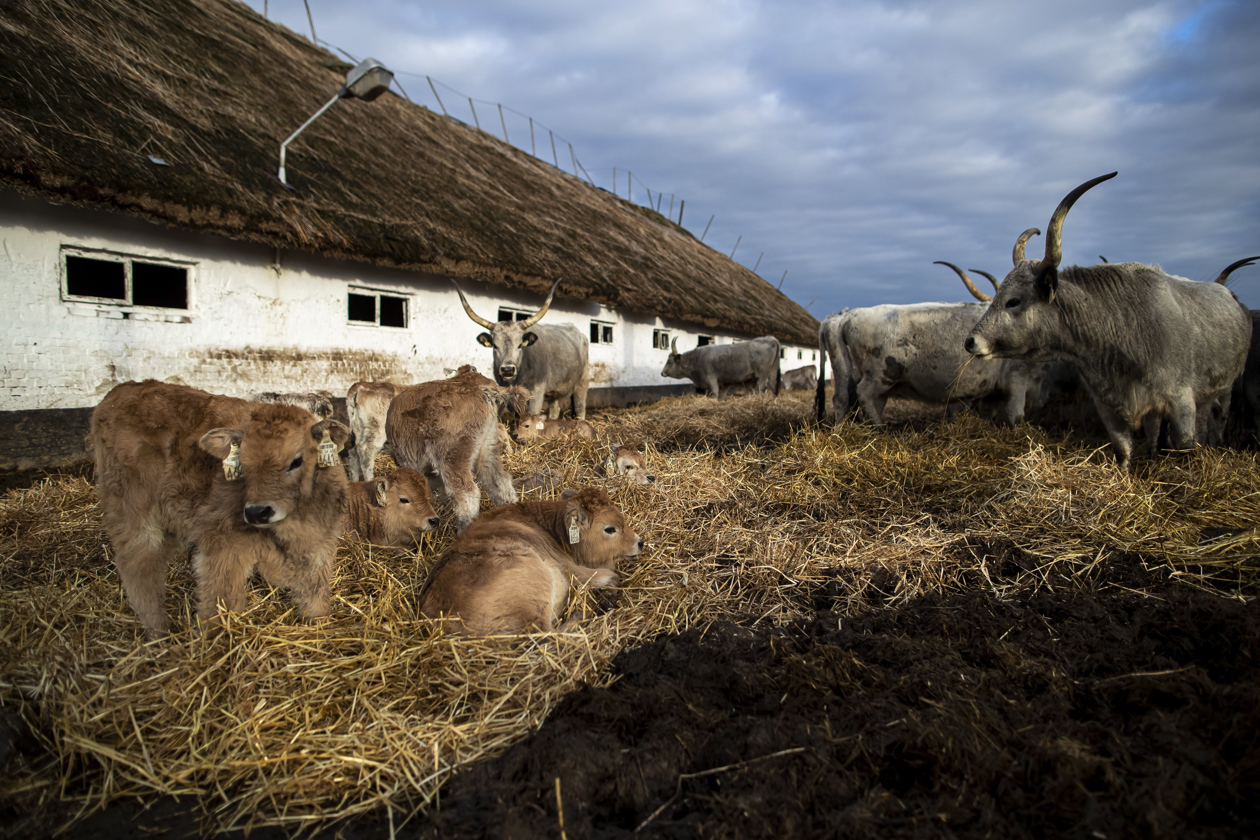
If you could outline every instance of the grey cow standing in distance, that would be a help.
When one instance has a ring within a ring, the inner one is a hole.
[[[1152,453],[1157,449],[1161,419],[1168,419],[1174,448],[1185,449],[1216,434],[1220,415],[1228,411],[1231,388],[1244,366],[1252,330],[1249,312],[1224,285],[1225,274],[1215,283],[1196,282],[1168,275],[1157,266],[1134,263],[1116,263],[1060,269],[1062,225],[1071,206],[1089,189],[1116,176],[1114,172],[1079,185],[1061,201],[1048,226],[1044,259],[1018,261],[1001,285],[991,305],[964,342],[966,350],[978,359],[1066,360],[1073,363],[1092,394],[1123,470],[1129,467],[1136,428],[1144,427]]]
[[[682,354],[678,353],[676,337],[671,343],[671,352],[661,373],[665,377],[677,379],[691,379],[697,386],[705,388],[709,396],[724,398],[722,386],[754,382],[757,392],[771,391],[778,395],[781,381],[779,364],[780,342],[773,336],[764,336],[752,340],[724,345],[713,344],[701,346]]]
[[[556,420],[571,398],[577,419],[585,420],[588,383],[587,368],[589,349],[589,339],[572,325],[537,325],[549,309],[560,281],[556,280],[542,306],[534,315],[520,321],[489,322],[474,312],[457,283],[456,288],[463,306],[470,319],[490,332],[478,334],[478,342],[493,349],[493,376],[500,387],[520,386],[531,392],[525,413],[542,415],[546,404],[550,403],[548,418]]]

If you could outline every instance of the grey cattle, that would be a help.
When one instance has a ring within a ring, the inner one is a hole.
[[[817,371],[815,365],[808,365],[782,373],[781,387],[786,390],[815,390],[817,383]]]
[[[1221,423],[1215,415],[1228,410],[1231,386],[1243,369],[1253,329],[1248,311],[1222,283],[1200,283],[1168,275],[1159,267],[1130,262],[1060,269],[1062,224],[1074,202],[1090,188],[1117,175],[1112,173],[1081,184],[1062,200],[1049,222],[1044,259],[1019,261],[1002,283],[990,307],[966,339],[965,347],[978,361],[998,358],[1040,360],[1062,359],[1073,363],[1094,399],[1122,468],[1129,468],[1134,431],[1143,425],[1153,452],[1158,445],[1160,419],[1169,420],[1172,443],[1177,449],[1192,447]]]
[[[985,303],[923,303],[906,305],[883,305],[854,309],[826,318],[818,331],[822,370],[815,404],[819,422],[825,416],[825,364],[830,355],[836,386],[832,401],[836,420],[844,419],[855,397],[869,422],[882,425],[886,400],[893,395],[916,397],[928,402],[945,403],[949,412],[997,394],[1003,395],[1000,416],[1012,427],[1022,421],[1028,400],[1036,401],[1040,392],[1039,366],[999,360],[976,362],[968,356],[961,344],[987,308]],[[941,263],[956,271],[975,296],[982,295],[963,271],[950,263]],[[1031,229],[1024,234],[1016,252],[1022,257],[1022,242],[1037,231]]]
[[[690,378],[697,386],[705,388],[709,396],[724,397],[722,386],[754,381],[757,392],[772,390],[777,396],[780,386],[780,343],[774,336],[764,336],[752,340],[725,345],[709,344],[681,354],[677,350],[677,338],[671,342],[671,352],[661,373],[665,377],[677,379]]]
[[[531,414],[542,414],[546,404],[550,402],[549,417],[556,420],[571,397],[577,419],[585,419],[588,382],[587,369],[589,339],[572,325],[536,325],[549,309],[559,282],[557,279],[539,311],[525,320],[493,323],[477,315],[470,306],[459,286],[455,284],[462,304],[471,320],[490,331],[477,336],[477,340],[484,346],[493,348],[493,375],[499,386],[521,386],[531,392],[527,412]]]

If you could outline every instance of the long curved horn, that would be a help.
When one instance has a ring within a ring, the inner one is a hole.
[[[949,262],[935,260],[933,264],[938,264],[946,266],[952,269],[962,280],[964,284],[974,297],[983,302],[991,301],[992,297],[980,291],[974,284],[971,279],[963,270]]]
[[[1025,253],[1025,246],[1028,240],[1033,236],[1042,234],[1040,229],[1034,227],[1026,230],[1020,235],[1013,249],[1012,256],[1013,264],[1016,265],[1026,260]]]
[[[672,339],[671,346],[671,353],[678,356],[677,346],[676,348],[677,341],[677,337]]]
[[[982,270],[970,269],[971,272],[984,276],[993,286],[996,292],[998,289],[1000,284],[994,275]]]
[[[521,322],[522,328],[527,329],[531,327],[544,317],[552,302],[557,287],[561,279],[557,279],[553,285],[544,303],[538,312]]]
[[[1116,177],[1118,171],[1106,175],[1097,177],[1080,185],[1070,192],[1060,203],[1054,212],[1047,229],[1045,256],[1042,261],[1040,271],[1046,272],[1057,268],[1062,259],[1061,240],[1062,226],[1069,211],[1076,201],[1087,191],[1098,184]]]
[[[1099,255],[1100,260],[1105,264],[1108,264],[1109,262],[1105,256],[1103,255]]]
[[[1253,265],[1256,260],[1260,259],[1260,256],[1254,256],[1234,262],[1222,271],[1220,275],[1216,278],[1215,282],[1223,285],[1227,285],[1227,279],[1232,272],[1241,267]]]
[[[465,311],[473,321],[484,328],[493,330],[495,324],[479,316],[473,311],[464,294],[456,282],[452,280],[453,285],[455,285],[458,294]]]

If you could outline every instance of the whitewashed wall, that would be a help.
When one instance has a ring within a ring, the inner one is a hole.
[[[66,207],[4,191],[0,196],[0,319],[6,336],[0,348],[0,410],[92,407],[114,384],[131,379],[154,378],[236,396],[259,390],[320,390],[341,396],[355,380],[379,378],[411,383],[442,377],[444,369],[470,362],[489,375],[493,353],[474,340],[481,329],[465,316],[449,279],[290,252],[280,253],[260,246],[176,230],[121,215]],[[61,292],[61,252],[66,246],[192,264],[187,312],[65,301]],[[682,351],[693,348],[702,332],[728,344],[733,336],[647,316],[624,316],[595,304],[558,299],[542,323],[571,323],[587,336],[592,319],[614,324],[614,343],[591,345],[592,388],[680,384],[658,375],[669,352],[653,348],[653,329],[670,328]],[[409,325],[402,329],[350,323],[347,316],[347,292],[353,285],[409,298]],[[532,310],[542,303],[538,297],[483,283],[465,282],[463,286],[475,311],[493,321],[500,305]],[[817,348],[789,346],[783,369],[798,367],[795,350],[808,359]]]

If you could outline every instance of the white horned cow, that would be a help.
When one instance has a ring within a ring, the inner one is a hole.
[[[677,350],[677,338],[671,342],[671,351],[661,372],[661,376],[677,379],[689,379],[697,386],[705,389],[709,396],[724,398],[723,387],[747,383],[754,386],[757,392],[773,391],[776,397],[780,390],[781,378],[779,365],[780,343],[774,336],[763,336],[752,340],[723,345],[715,344],[704,345],[680,354]]]
[[[1114,172],[1088,181],[1071,191],[1055,209],[1048,227],[1044,257],[1040,260],[1020,260],[1006,276],[988,310],[965,340],[966,350],[979,360],[998,358],[1034,360],[1061,359],[1072,363],[1090,390],[1123,470],[1130,465],[1135,430],[1144,427],[1152,453],[1158,446],[1160,420],[1168,419],[1173,447],[1188,448],[1210,436],[1228,407],[1232,385],[1243,369],[1253,329],[1249,312],[1221,282],[1201,283],[1169,275],[1157,266],[1134,263],[1116,263],[1060,269],[1062,226],[1070,208],[1089,189],[1116,176]]]
[[[538,325],[548,311],[560,281],[556,280],[539,311],[523,320],[493,323],[476,315],[459,286],[455,284],[461,303],[470,319],[490,332],[478,334],[478,342],[493,349],[493,373],[496,382],[503,387],[518,386],[529,390],[528,414],[542,414],[545,406],[550,403],[548,417],[557,419],[571,398],[576,419],[585,420],[588,376],[589,339],[572,325]]]
[[[385,381],[360,381],[353,384],[347,392],[346,405],[350,428],[354,435],[355,445],[348,457],[348,471],[351,482],[369,481],[374,478],[375,460],[387,442],[385,423],[390,402],[405,386]]]
[[[89,435],[103,522],[114,548],[115,562],[126,595],[150,638],[165,636],[171,626],[164,607],[167,563],[179,550],[192,543],[198,617],[212,619],[220,605],[237,612],[245,606],[247,581],[255,568],[274,587],[287,589],[307,620],[328,615],[333,558],[341,529],[348,481],[336,453],[350,439],[347,427],[331,419],[319,420],[304,408],[278,404],[262,404],[147,379],[115,386],[92,413]]]
[[[639,555],[644,542],[628,525],[622,512],[601,488],[587,488],[578,492],[566,491],[561,500],[517,503],[496,508],[481,515],[442,553],[420,592],[420,612],[428,618],[451,620],[451,631],[478,635],[552,630],[567,603],[572,580],[587,587],[617,586],[616,564],[622,559]]]
[[[503,388],[479,373],[470,365],[465,365],[452,377],[404,388],[392,401],[387,413],[386,430],[394,459],[399,466],[415,470],[423,474],[432,488],[440,489],[453,499],[457,530],[463,531],[481,510],[478,480],[496,506],[516,502],[519,497],[503,465],[498,435],[500,409],[506,405],[519,414],[529,397],[528,392],[518,387]]]
[[[868,421],[881,426],[887,399],[895,394],[947,405],[949,412],[997,394],[1003,396],[1000,417],[1012,427],[1022,421],[1029,397],[1036,399],[1040,392],[1039,369],[1026,363],[995,360],[977,364],[960,345],[987,308],[985,303],[922,303],[903,305],[887,304],[848,310],[825,319],[819,329],[820,375],[815,404],[818,421],[825,417],[825,368],[829,356],[834,370],[835,389],[832,402],[837,423],[846,416],[855,397]],[[1033,228],[1022,234],[1013,254],[1015,260],[1022,259],[1026,239],[1040,232]],[[974,296],[982,295],[964,271],[951,264],[940,262],[957,272]]]

